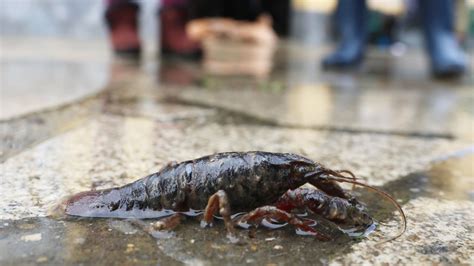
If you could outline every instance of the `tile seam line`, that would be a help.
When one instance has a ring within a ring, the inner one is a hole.
[[[209,104],[181,99],[174,97],[167,99],[171,102],[190,106],[203,107],[225,112],[229,115],[234,115],[253,120],[256,123],[261,123],[262,126],[267,126],[294,129],[307,129],[321,131],[326,131],[346,133],[363,134],[391,135],[396,136],[400,136],[413,137],[427,139],[442,139],[455,140],[459,139],[452,134],[448,134],[431,132],[410,131],[390,130],[380,130],[364,128],[352,128],[326,125],[316,126],[305,126],[288,123],[281,123],[256,115],[250,114],[244,111],[227,108],[220,106],[216,106]],[[244,122],[243,124],[253,124]]]

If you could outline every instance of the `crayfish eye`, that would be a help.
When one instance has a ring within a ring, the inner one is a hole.
[[[304,175],[313,171],[312,167],[310,166],[306,166],[307,165],[303,166],[298,166],[297,168],[297,172],[302,175]]]
[[[359,203],[358,202],[355,198],[351,198],[347,201],[354,207],[358,207]]]
[[[292,172],[300,176],[303,176],[313,171],[314,171],[314,166],[307,163],[298,161],[299,162],[294,162],[291,164]]]

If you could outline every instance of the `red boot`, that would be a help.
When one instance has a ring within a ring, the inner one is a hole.
[[[140,41],[138,33],[138,16],[139,8],[137,4],[127,1],[111,1],[105,13],[105,17],[109,31],[111,42],[114,50],[117,55],[126,56],[139,57],[141,50]]]
[[[173,7],[165,7],[160,10],[161,33],[161,51],[163,55],[175,55],[190,58],[199,58],[201,51],[199,43],[190,39],[186,33],[186,25],[188,21],[187,13],[185,8]]]

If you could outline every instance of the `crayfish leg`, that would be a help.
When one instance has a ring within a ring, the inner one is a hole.
[[[212,226],[213,219],[214,214],[218,212],[222,217],[224,221],[229,237],[230,238],[236,238],[235,230],[231,219],[230,212],[230,206],[229,202],[228,197],[225,191],[219,190],[209,198],[208,203],[204,211],[204,214],[201,222],[201,226],[204,227],[208,226]]]
[[[163,218],[156,222],[152,223],[148,223],[141,220],[135,219],[129,220],[130,223],[140,228],[152,236],[156,238],[168,238],[174,235],[173,229],[175,229],[182,221],[185,217],[180,213],[175,213],[170,216]]]
[[[177,227],[181,223],[184,218],[183,214],[177,213],[173,214],[173,215],[163,218],[156,222],[151,225],[151,229],[156,230],[172,230]]]
[[[263,206],[256,209],[239,218],[235,223],[250,223],[255,224],[259,223],[266,218],[273,219],[277,220],[281,222],[285,222],[310,234],[315,236],[318,240],[326,241],[330,240],[330,237],[316,230],[305,223],[294,215],[289,213],[274,206]]]

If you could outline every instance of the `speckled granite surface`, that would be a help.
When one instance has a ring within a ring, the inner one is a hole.
[[[289,59],[281,58],[269,80],[248,80],[242,77],[226,79],[206,76],[196,70],[197,65],[181,62],[136,66],[113,62],[109,67],[109,80],[102,89],[84,89],[84,95],[63,95],[65,83],[53,82],[51,92],[60,92],[55,99],[22,109],[21,100],[10,94],[17,109],[11,108],[13,116],[0,122],[2,146],[0,172],[0,265],[63,264],[194,264],[198,265],[231,264],[334,264],[472,264],[474,246],[471,225],[474,214],[472,92],[469,79],[456,83],[438,83],[417,78],[403,83],[404,76],[396,76],[387,84],[386,76],[370,73],[355,78],[335,73],[308,79],[295,74],[295,62],[286,65],[291,58],[299,58],[298,54],[289,53]],[[303,154],[334,169],[348,168],[371,185],[375,185],[392,194],[402,205],[408,218],[408,230],[400,239],[375,247],[376,243],[396,233],[399,221],[391,207],[366,191],[359,189],[355,191],[367,204],[381,224],[367,239],[351,240],[333,227],[327,227],[334,239],[329,242],[320,242],[310,237],[297,236],[289,226],[278,230],[258,229],[254,238],[250,238],[246,230],[239,230],[242,246],[227,243],[222,222],[212,229],[201,229],[196,219],[189,219],[168,238],[154,238],[127,220],[55,218],[48,215],[48,210],[66,196],[80,191],[122,185],[158,170],[170,160],[180,161],[222,151],[260,150]],[[67,80],[74,72],[64,70],[62,79]],[[22,61],[13,54],[8,58],[9,62]],[[36,88],[25,85],[26,92]],[[17,70],[10,78],[18,78]]]

